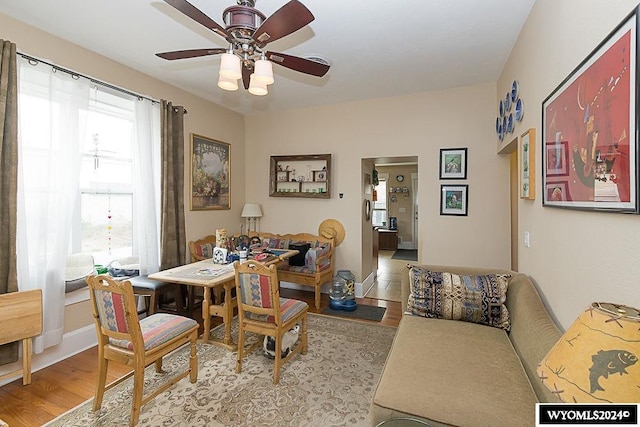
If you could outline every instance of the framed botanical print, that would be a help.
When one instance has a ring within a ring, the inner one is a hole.
[[[520,197],[524,199],[533,200],[535,199],[535,129],[531,128],[521,135],[520,140]]]
[[[466,179],[467,175],[467,148],[455,148],[451,149],[440,149],[440,163],[439,171],[440,169],[439,179]]]
[[[441,185],[440,215],[446,215],[467,216],[468,212],[468,185]]]
[[[191,181],[190,202],[191,210],[203,210],[230,209],[230,144],[191,133]]]

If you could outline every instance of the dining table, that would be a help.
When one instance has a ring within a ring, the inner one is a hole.
[[[154,280],[203,288],[202,314],[203,322],[203,332],[199,341],[208,342],[234,352],[238,345],[234,341],[231,333],[234,310],[237,305],[237,300],[232,291],[235,287],[235,273],[233,263],[221,264],[214,263],[212,258],[160,271],[147,276]],[[285,249],[281,250],[270,249],[254,253],[249,257],[238,262],[244,262],[256,259],[265,265],[278,264],[299,253],[299,251]],[[211,320],[214,316],[221,317],[224,325],[224,334],[222,338],[210,336],[211,332]],[[224,290],[222,301],[216,302],[212,300],[211,291],[216,288]]]

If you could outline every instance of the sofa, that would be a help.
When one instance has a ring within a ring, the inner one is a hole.
[[[334,256],[335,248],[334,239],[307,233],[289,234],[275,234],[274,233],[252,233],[248,243],[252,250],[275,249],[288,249],[293,245],[309,244],[309,249],[303,254],[304,260],[303,265],[295,265],[290,259],[278,265],[278,280],[315,288],[315,308],[320,309],[321,286],[332,280],[334,272]],[[237,249],[240,236],[234,236],[230,240],[232,246],[231,250]]]
[[[535,426],[535,402],[560,402],[553,394],[543,386],[536,373],[536,366],[562,335],[545,308],[535,287],[527,275],[505,270],[466,267],[414,265],[408,267],[409,273],[402,276],[403,315],[371,403],[371,421],[374,426],[386,420],[407,417],[421,420],[432,426]],[[494,310],[488,316],[476,316],[454,301],[469,297],[469,293],[455,293],[462,288],[473,288],[482,281],[488,283],[487,288],[496,289],[504,287],[503,299],[496,306],[497,295],[488,295],[486,299]]]

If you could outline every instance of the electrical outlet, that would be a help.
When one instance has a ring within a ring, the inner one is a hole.
[[[404,213],[406,212],[406,208],[399,208],[399,213]]]
[[[526,247],[530,247],[530,233],[527,231],[525,231],[524,234],[524,246]]]

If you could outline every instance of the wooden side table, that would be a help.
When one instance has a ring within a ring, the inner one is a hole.
[[[398,241],[397,230],[381,229],[378,230],[379,236],[379,250],[391,250],[395,251],[398,247]]]
[[[31,384],[31,379],[32,337],[42,334],[43,324],[43,316],[42,293],[40,289],[7,293],[0,295],[0,319],[2,319],[2,323],[0,327],[0,345],[22,340],[22,369],[0,375],[0,381],[20,373],[22,374],[23,385]]]

